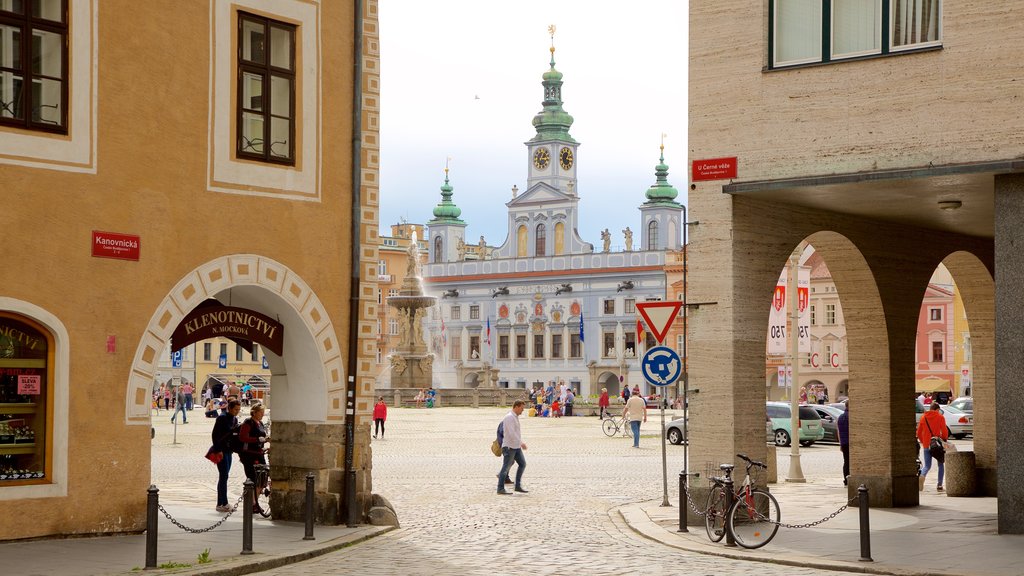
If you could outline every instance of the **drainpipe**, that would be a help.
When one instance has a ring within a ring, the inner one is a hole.
[[[358,526],[361,516],[356,497],[356,473],[353,462],[356,396],[357,381],[355,375],[358,368],[358,324],[360,300],[361,254],[361,119],[362,108],[361,95],[363,78],[362,61],[363,52],[362,5],[363,0],[354,0],[353,88],[352,147],[352,186],[351,219],[351,272],[348,350],[348,373],[345,420],[344,496],[346,524],[350,527]]]

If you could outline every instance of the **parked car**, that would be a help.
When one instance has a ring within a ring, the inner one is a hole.
[[[684,443],[684,435],[683,430],[685,418],[678,418],[667,423],[666,424],[666,437],[670,443],[678,445]]]
[[[960,439],[973,434],[973,415],[949,405],[940,405],[939,409],[945,419],[949,436],[956,439]],[[919,423],[925,410],[920,403],[917,403],[916,423]]]
[[[790,404],[781,402],[766,402],[767,416],[770,420],[774,431],[774,441],[777,446],[789,446],[791,441],[792,433],[790,425],[791,421],[791,413]],[[809,446],[824,437],[824,430],[818,413],[810,405],[800,405],[798,414],[799,428],[799,436],[798,440],[802,446]]]
[[[949,405],[962,411],[968,414],[973,415],[973,397],[965,396],[954,399]]]
[[[843,409],[836,408],[830,405],[812,405],[812,407],[818,414],[822,421],[822,425],[824,432],[823,442],[839,442],[838,429],[838,422],[839,416],[843,413]]]

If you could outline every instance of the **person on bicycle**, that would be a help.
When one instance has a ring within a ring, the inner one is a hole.
[[[266,465],[265,449],[264,445],[269,439],[266,429],[262,421],[266,410],[262,404],[258,403],[251,408],[250,417],[241,424],[239,431],[239,439],[241,446],[239,457],[244,469],[246,477],[256,483],[255,463]],[[254,514],[262,511],[258,503],[258,495],[262,487],[257,485],[253,491],[254,503]]]

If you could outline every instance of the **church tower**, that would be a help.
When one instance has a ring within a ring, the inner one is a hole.
[[[531,188],[538,183],[543,182],[564,193],[575,195],[574,185],[576,178],[576,153],[579,145],[568,132],[574,120],[562,107],[562,73],[556,70],[554,57],[555,49],[553,40],[555,29],[553,25],[548,28],[552,38],[550,68],[542,76],[544,91],[543,109],[535,115],[532,122],[536,130],[536,135],[526,143],[529,159],[527,189]]]
[[[448,174],[449,170],[446,164],[444,184],[440,187],[442,199],[433,210],[434,219],[428,221],[429,263],[453,262],[463,259],[466,223],[460,219],[461,209],[452,202],[453,189],[449,182]]]
[[[647,251],[670,250],[681,250],[681,226],[686,225],[682,220],[682,205],[675,201],[678,191],[667,182],[668,168],[664,161],[664,143],[660,145],[661,155],[656,170],[656,181],[646,192],[647,201],[640,206],[642,225],[641,250]]]

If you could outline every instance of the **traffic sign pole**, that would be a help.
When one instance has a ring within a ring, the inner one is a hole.
[[[663,387],[678,381],[681,373],[681,359],[675,351],[665,346],[658,346],[648,349],[641,361],[641,371],[648,383],[654,386]],[[668,497],[666,437],[664,404],[664,396],[660,394],[659,407],[661,419],[661,432],[663,483],[663,501],[661,505],[665,507],[670,506]]]

